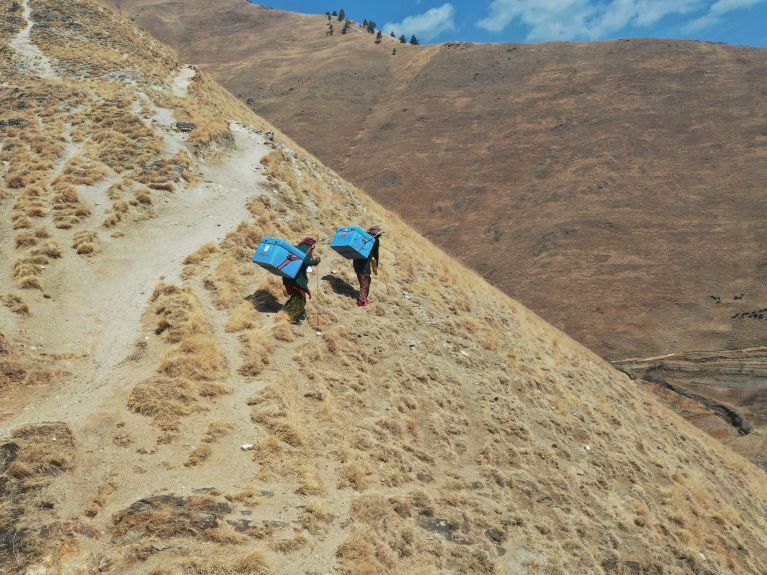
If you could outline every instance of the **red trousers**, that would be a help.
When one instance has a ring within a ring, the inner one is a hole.
[[[358,303],[365,303],[368,299],[369,292],[371,284],[371,275],[368,273],[358,273],[357,275],[359,283],[360,289],[359,287]]]

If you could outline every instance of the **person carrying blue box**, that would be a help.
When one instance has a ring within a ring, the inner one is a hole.
[[[353,259],[353,266],[359,282],[358,307],[366,307],[371,303],[368,296],[372,281],[371,273],[377,275],[378,270],[380,238],[385,232],[378,225],[374,225],[367,231],[375,240],[372,248],[367,258],[361,259]]]
[[[294,279],[283,277],[283,283],[286,293],[289,297],[283,308],[293,323],[297,323],[304,313],[307,301],[307,296],[311,298],[307,273],[307,268],[311,266],[317,266],[321,261],[321,257],[311,258],[316,242],[312,237],[306,237],[295,246],[307,255]]]

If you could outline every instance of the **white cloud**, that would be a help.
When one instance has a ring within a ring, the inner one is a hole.
[[[686,24],[683,29],[687,33],[696,32],[712,26],[720,22],[723,16],[729,12],[740,9],[754,6],[761,3],[766,0],[718,0],[712,4],[706,14]]]
[[[477,22],[477,26],[496,33],[500,32],[513,22],[520,22],[528,31],[527,40],[599,39],[628,27],[644,27],[653,25],[668,15],[681,15],[690,13],[706,6],[708,2],[704,0],[611,0],[605,2],[598,2],[591,0],[491,0],[487,17]],[[720,2],[733,3],[758,2],[762,0],[720,0]]]
[[[395,23],[386,23],[381,29],[387,33],[393,30],[397,36],[403,34],[409,37],[414,34],[421,40],[429,41],[444,32],[450,31],[455,29],[454,17],[455,13],[455,9],[451,3],[447,3],[437,8],[433,8],[421,14],[406,17],[401,22]]]

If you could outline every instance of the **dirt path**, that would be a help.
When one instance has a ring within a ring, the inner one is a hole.
[[[260,160],[270,149],[259,134],[240,125],[232,124],[237,149],[220,163],[201,163],[206,182],[201,185],[178,193],[159,208],[155,217],[128,228],[120,238],[102,237],[102,252],[93,258],[83,258],[68,251],[66,257],[80,260],[69,265],[58,265],[49,276],[51,299],[42,301],[28,325],[28,338],[48,353],[88,356],[92,364],[53,393],[47,393],[2,424],[0,435],[19,424],[48,420],[72,421],[88,415],[71,407],[87,395],[89,410],[99,409],[116,389],[119,364],[132,352],[140,327],[140,318],[154,287],[159,281],[174,282],[179,280],[184,258],[204,244],[221,240],[227,232],[249,216],[246,205],[249,198],[259,193],[265,181]],[[51,330],[51,317],[56,317],[57,329]]]
[[[17,55],[22,61],[21,69],[47,80],[56,80],[60,78],[55,71],[50,60],[32,41],[30,36],[34,23],[32,16],[32,10],[29,4],[28,0],[22,0],[22,15],[27,24],[9,44],[12,49],[14,49]]]
[[[179,97],[184,97],[188,96],[188,89],[197,72],[195,67],[188,65],[183,65],[175,77],[174,77],[171,90],[173,95]]]

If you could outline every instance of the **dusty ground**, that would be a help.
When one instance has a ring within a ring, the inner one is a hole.
[[[87,0],[31,0],[31,14],[3,5],[0,70],[10,81],[0,88],[3,163],[0,240],[2,255],[0,469],[0,572],[153,574],[382,573],[761,573],[767,569],[767,493],[764,473],[659,405],[651,396],[596,356],[452,260],[399,220],[280,134],[265,140],[268,126],[205,77],[180,64],[172,52]],[[294,238],[313,232],[325,246],[336,225],[381,223],[388,231],[369,309],[357,309],[350,264],[321,246],[322,263],[310,278],[314,293],[305,323],[293,327],[277,312],[284,297],[279,282],[248,261],[264,234]],[[8,48],[30,19],[37,23],[28,33],[58,78],[48,78],[28,62],[30,51]],[[176,129],[178,119],[197,124],[186,136]]]

